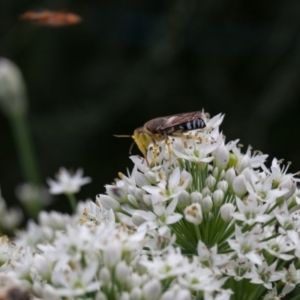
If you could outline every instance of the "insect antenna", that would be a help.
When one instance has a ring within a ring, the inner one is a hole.
[[[130,135],[113,135],[114,137],[123,138],[132,138],[132,136]],[[136,142],[133,142],[130,147],[129,149],[129,153],[131,156],[132,152],[132,149],[135,143]]]
[[[136,142],[133,142],[130,147],[129,152],[130,156],[132,153],[132,149],[135,143]]]
[[[115,137],[122,138],[130,138],[133,136],[129,135],[118,135],[114,134],[113,136]]]

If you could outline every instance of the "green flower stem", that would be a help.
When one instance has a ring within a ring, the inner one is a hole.
[[[41,177],[40,177],[38,169],[38,165],[34,154],[33,149],[30,138],[27,119],[25,114],[11,114],[10,119],[14,137],[21,166],[23,175],[26,181],[38,186],[42,185]]]
[[[75,198],[74,194],[70,193],[65,194],[67,195],[69,202],[73,212],[74,213],[76,212],[77,202],[76,198]]]
[[[201,234],[199,229],[199,225],[194,225],[197,237],[198,240],[203,240],[201,238]]]

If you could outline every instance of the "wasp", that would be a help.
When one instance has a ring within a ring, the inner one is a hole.
[[[147,154],[148,146],[152,143],[156,146],[156,141],[160,141],[165,140],[168,148],[168,152],[171,153],[170,146],[170,142],[167,136],[178,137],[182,137],[186,138],[191,137],[183,134],[187,132],[193,130],[202,129],[206,127],[205,121],[206,117],[205,113],[202,111],[196,111],[194,112],[190,112],[161,117],[156,118],[146,122],[143,126],[136,129],[131,137],[132,138],[146,159],[147,159]],[[130,137],[126,135],[114,135],[117,137]]]

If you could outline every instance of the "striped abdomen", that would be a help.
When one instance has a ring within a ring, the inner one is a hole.
[[[199,118],[192,121],[189,121],[185,123],[181,124],[177,126],[175,126],[175,130],[174,131],[180,130],[181,131],[186,131],[198,129],[204,128],[207,126],[202,118]]]

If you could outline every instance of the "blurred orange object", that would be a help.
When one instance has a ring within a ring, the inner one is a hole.
[[[51,26],[55,27],[64,26],[74,25],[82,21],[81,17],[80,16],[73,13],[67,12],[55,11],[51,11],[45,10],[47,11],[42,11],[38,12],[34,11],[30,11],[26,12],[20,16],[20,19],[33,21],[35,24],[43,26]]]

